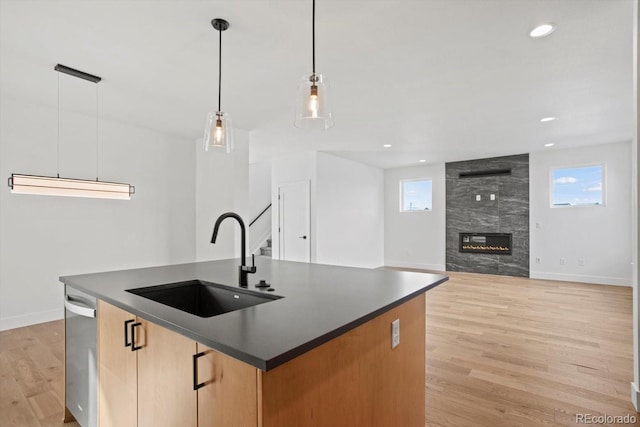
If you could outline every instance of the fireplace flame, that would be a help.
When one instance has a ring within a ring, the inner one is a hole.
[[[462,248],[464,250],[477,250],[496,251],[509,251],[508,247],[499,246],[483,245],[463,245]]]

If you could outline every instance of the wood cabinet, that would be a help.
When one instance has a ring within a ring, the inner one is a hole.
[[[125,311],[99,300],[98,305],[98,358],[99,388],[98,398],[99,402],[99,423],[100,427],[119,426],[135,426],[137,422],[137,354],[128,347],[124,347],[124,324],[136,317]]]
[[[252,366],[202,345],[198,343],[198,351],[203,355],[198,361],[198,381],[202,381],[204,386],[198,390],[198,427],[250,427],[258,425],[258,407],[257,386],[259,370]]]
[[[145,321],[125,311],[99,300],[98,311],[99,416],[99,423],[101,427],[139,426],[168,427],[197,425],[197,400],[192,385],[192,357],[196,350],[195,342],[150,322]]]
[[[145,321],[100,300],[98,307],[98,344],[100,385],[99,402],[100,427],[145,426],[251,427],[323,427],[327,426],[384,427],[423,427],[425,420],[425,295],[422,294],[334,339],[272,370],[265,372],[150,322]],[[400,319],[400,346],[391,349],[391,321]],[[125,345],[125,337],[131,341],[130,327],[136,324],[134,345],[141,348],[135,352]]]
[[[196,343],[190,339],[150,322],[142,321],[144,333],[144,340],[138,353],[138,427],[154,427],[197,426],[197,398],[196,393],[193,389],[193,371],[192,362],[196,349]]]
[[[222,427],[257,426],[257,387],[258,369],[209,348],[158,325],[144,320],[102,301],[98,301],[99,422],[101,427],[176,427]],[[196,383],[203,385],[196,390]]]

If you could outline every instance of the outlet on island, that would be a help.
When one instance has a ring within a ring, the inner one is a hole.
[[[392,322],[391,335],[391,345],[392,349],[397,347],[399,345],[400,341],[400,321],[401,320],[397,319]]]

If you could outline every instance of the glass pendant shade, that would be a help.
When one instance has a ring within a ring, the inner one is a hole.
[[[207,116],[203,141],[203,147],[206,152],[212,147],[225,149],[227,154],[233,152],[233,129],[230,114],[218,111],[217,111],[215,112],[209,112]]]
[[[330,107],[328,94],[329,90],[329,86],[322,74],[313,74],[310,76],[306,76],[302,78],[298,88],[295,116],[295,126],[299,128],[308,129],[327,129],[333,127],[334,123]]]

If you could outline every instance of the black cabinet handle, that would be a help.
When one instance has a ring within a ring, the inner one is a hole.
[[[135,344],[136,340],[135,333],[136,327],[141,326],[142,322],[136,322],[131,325],[131,348],[132,352],[135,351],[139,350],[143,347],[141,346],[136,346]]]
[[[205,383],[198,383],[198,367],[197,369],[198,364],[197,360],[201,357],[205,355],[204,351],[199,353],[195,354],[191,357],[193,357],[193,389],[194,391],[199,389],[205,386]]]
[[[128,320],[124,321],[124,346],[127,347],[131,346],[133,342],[129,342],[128,331],[129,328],[129,324],[135,321],[135,319],[130,319],[132,320]]]

